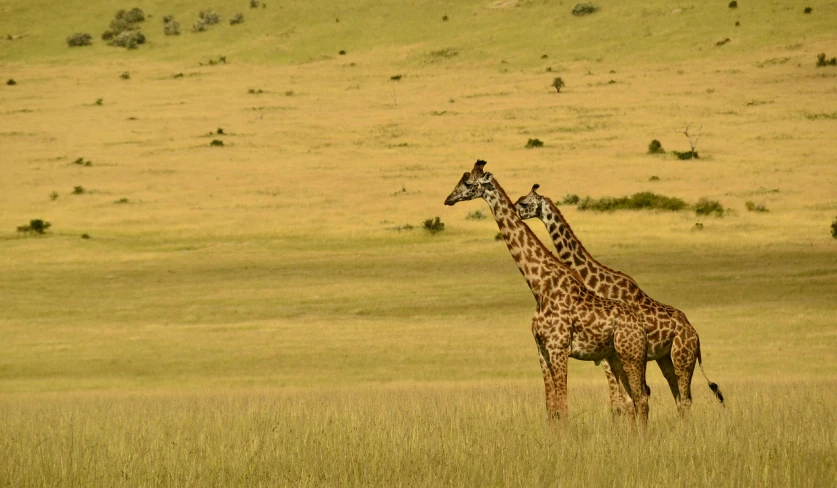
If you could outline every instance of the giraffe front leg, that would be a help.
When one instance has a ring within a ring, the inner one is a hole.
[[[560,418],[566,427],[568,409],[567,404],[567,365],[570,353],[571,335],[571,327],[557,318],[545,317],[543,321],[539,323],[538,335],[540,339],[539,348],[552,378],[556,408],[550,413],[556,417]]]
[[[606,361],[602,361],[601,366],[606,375],[608,383],[609,391],[611,412],[613,417],[616,418],[620,416],[624,413],[625,403],[624,395],[626,394],[620,386],[619,382],[614,374],[610,364]]]

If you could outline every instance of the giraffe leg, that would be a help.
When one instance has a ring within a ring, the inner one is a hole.
[[[614,418],[621,416],[624,412],[625,405],[624,395],[626,394],[621,387],[620,383],[613,372],[610,364],[606,361],[602,361],[601,365],[606,375],[608,381],[611,413]]]
[[[692,327],[688,327],[680,326],[676,332],[671,351],[671,358],[678,381],[678,386],[680,397],[679,409],[681,416],[685,416],[688,412],[690,408],[692,399],[691,394],[691,382],[694,371],[697,355],[697,335]]]
[[[617,382],[618,397],[621,404],[621,412],[632,426],[635,422],[635,408],[634,403],[629,393],[630,387],[623,365],[618,355],[614,355],[606,360]]]
[[[618,327],[614,335],[614,346],[618,360],[611,361],[611,366],[618,368],[615,372],[622,382],[632,401],[634,414],[639,416],[640,425],[643,429],[647,426],[648,412],[648,399],[646,387],[646,365],[647,339],[644,327],[640,322],[627,322]]]
[[[548,415],[551,418],[558,416],[558,404],[553,376],[549,361],[549,356],[542,338],[535,332],[535,338],[539,353],[539,360],[541,367],[544,381],[545,391],[546,407]]]
[[[662,373],[667,381],[672,394],[678,409],[680,408],[680,392],[678,379],[670,354],[660,358],[656,361]]]

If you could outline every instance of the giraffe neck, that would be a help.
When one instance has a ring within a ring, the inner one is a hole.
[[[540,285],[547,275],[571,273],[569,269],[559,264],[555,258],[549,251],[537,238],[528,226],[522,221],[517,213],[511,200],[496,180],[492,178],[493,189],[487,188],[483,197],[488,204],[494,216],[504,241],[524,278],[535,296],[539,301]]]
[[[633,279],[623,273],[612,269],[600,263],[590,255],[576,236],[556,205],[549,198],[544,198],[541,210],[541,219],[548,231],[557,251],[557,257],[560,262],[577,271],[585,285],[589,289],[601,296],[627,301],[641,292]]]

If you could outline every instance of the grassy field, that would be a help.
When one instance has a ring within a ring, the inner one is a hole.
[[[811,15],[794,2],[772,1],[729,9],[726,2],[677,6],[658,1],[613,5],[582,19],[568,14],[574,4],[547,2],[291,2],[260,9],[217,7],[224,18],[242,9],[246,23],[193,34],[188,30],[202,4],[145,2],[147,44],[129,52],[98,40],[116,6],[99,0],[77,5],[0,1],[5,40],[0,40],[0,457],[0,486],[67,485],[425,485],[824,486],[835,478],[837,347],[837,243],[828,230],[836,215],[837,67],[814,67],[818,52],[837,57],[837,14],[828,2],[810,2]],[[705,368],[729,398],[726,409],[714,404],[702,378],[694,383],[693,415],[681,423],[657,366],[649,364],[651,422],[646,439],[638,440],[609,419],[603,373],[590,363],[571,362],[569,431],[559,433],[546,423],[539,366],[528,323],[535,306],[491,220],[465,219],[475,209],[490,214],[482,201],[443,207],[445,196],[480,157],[514,199],[539,182],[541,193],[560,200],[568,192],[596,198],[652,191],[693,203],[704,196],[726,207],[724,217],[696,216],[692,211],[592,213],[561,207],[576,233],[599,261],[632,275],[651,296],[684,310],[700,334]],[[652,138],[669,150],[689,150],[682,128],[702,129],[696,161],[645,153]],[[27,236],[14,230],[37,217],[53,223],[45,236]],[[94,34],[92,47],[67,49],[65,37],[80,30]],[[161,17],[174,13],[185,30],[179,37],[163,37]],[[420,224],[437,215],[446,231],[430,236]],[[767,213],[747,212],[746,201],[765,204]],[[557,75],[567,83],[559,95],[549,86]],[[525,149],[530,137],[544,141],[544,148]],[[228,63],[206,65],[222,55]]]

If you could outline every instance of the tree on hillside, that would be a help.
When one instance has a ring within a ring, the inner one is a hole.
[[[563,81],[561,77],[556,77],[553,81],[551,86],[555,88],[558,93],[560,93],[560,89],[566,85]]]

